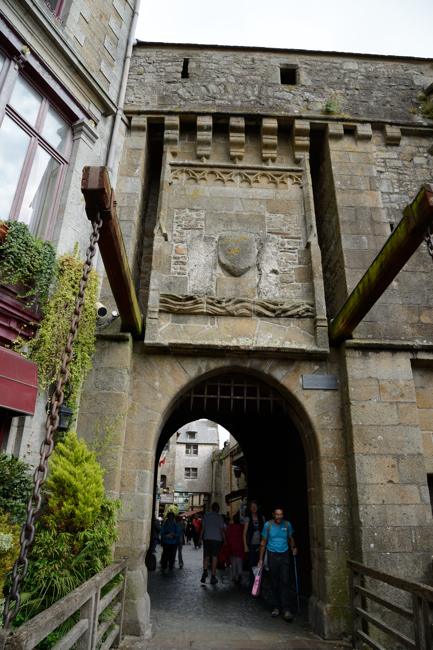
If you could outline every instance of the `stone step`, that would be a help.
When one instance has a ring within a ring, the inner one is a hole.
[[[188,641],[162,640],[134,641],[126,639],[122,642],[121,650],[236,650],[346,650],[352,647],[348,642],[338,641],[327,641],[320,639],[299,639],[290,639],[279,641],[253,640],[249,639],[241,640],[192,640]]]

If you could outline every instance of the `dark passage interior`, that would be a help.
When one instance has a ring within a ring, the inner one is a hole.
[[[239,373],[230,373],[206,379],[179,397],[171,415],[168,419],[160,437],[157,453],[157,463],[164,446],[174,432],[187,423],[197,419],[204,418],[217,422],[230,431],[242,448],[247,466],[248,498],[258,500],[267,519],[271,517],[272,510],[277,505],[283,507],[286,517],[292,522],[299,551],[298,559],[301,593],[305,598],[311,594],[311,572],[306,464],[305,454],[299,433],[290,418],[287,401],[274,388],[256,377]]]

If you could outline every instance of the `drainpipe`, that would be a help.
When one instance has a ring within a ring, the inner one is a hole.
[[[113,169],[115,154],[115,145],[122,117],[126,93],[127,84],[133,47],[135,38],[135,31],[137,23],[141,0],[136,0],[134,7],[132,20],[129,33],[127,45],[117,103],[117,108],[111,132],[110,143],[107,153],[106,162],[110,176],[113,177]]]

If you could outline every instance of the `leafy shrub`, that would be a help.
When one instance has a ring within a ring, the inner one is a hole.
[[[112,561],[113,546],[116,539],[116,515],[120,503],[105,498],[102,467],[96,461],[95,454],[88,449],[84,441],[79,439],[75,432],[68,432],[63,442],[58,443],[50,460],[49,473],[44,488],[46,502],[42,516],[38,523],[34,542],[29,559],[29,569],[25,580],[22,606],[15,623],[20,624],[47,608],[96,573],[100,571]]]
[[[66,436],[64,442],[59,442],[49,464],[49,473],[45,486],[45,492],[48,498],[47,509],[44,520],[46,526],[57,531],[67,531],[71,533],[91,528],[100,514],[104,498],[103,470],[97,461],[94,453],[89,450],[84,440],[78,439],[76,433],[70,431]]]
[[[0,511],[0,599],[1,599],[7,575],[12,569],[19,552],[19,545],[20,527],[16,524],[12,522],[8,514]]]
[[[0,243],[0,279],[3,284],[23,284],[26,288],[25,296],[37,298],[42,307],[48,299],[50,287],[55,273],[56,266],[54,249],[51,243],[38,239],[32,235],[25,224],[17,221],[4,222],[7,226],[7,234],[4,241]]]
[[[26,510],[29,497],[32,490],[32,479],[29,466],[22,461],[14,457],[0,452],[0,510],[9,514],[12,523],[23,524],[26,518]]]

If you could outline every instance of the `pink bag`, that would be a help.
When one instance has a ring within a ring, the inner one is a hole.
[[[253,582],[252,592],[251,592],[253,597],[257,597],[259,596],[261,584],[263,569],[262,567],[258,568],[257,567],[257,571],[254,571],[255,575],[254,584]]]

